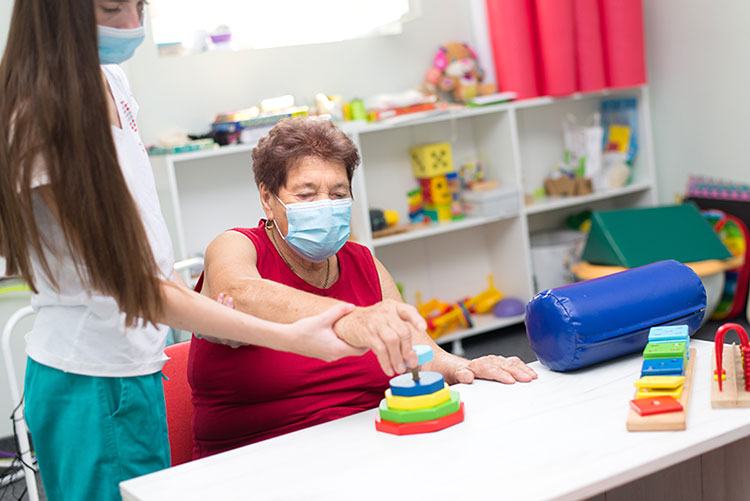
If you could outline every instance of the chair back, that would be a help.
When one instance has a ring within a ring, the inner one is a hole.
[[[22,466],[26,482],[29,501],[39,501],[39,498],[35,476],[35,463],[32,457],[24,415],[24,408],[12,358],[10,339],[17,324],[23,319],[35,313],[30,305],[17,310],[9,319],[2,332],[1,347],[14,411],[12,417],[18,441],[22,462]]]
[[[192,395],[187,376],[187,363],[190,344],[190,340],[169,346],[165,350],[166,355],[170,358],[163,367],[162,372],[168,379],[163,381],[171,456],[171,465],[175,466],[192,460],[193,448],[192,421],[193,414]]]

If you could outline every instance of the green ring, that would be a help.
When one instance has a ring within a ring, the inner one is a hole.
[[[391,409],[388,407],[386,399],[382,399],[379,407],[380,417],[383,420],[399,423],[412,423],[437,419],[458,411],[460,407],[460,397],[458,392],[451,390],[449,400],[433,407],[413,410],[405,410]]]

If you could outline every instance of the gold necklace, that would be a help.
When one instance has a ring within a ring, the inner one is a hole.
[[[275,232],[273,230],[274,225],[273,221],[267,221],[265,226],[270,232],[275,246],[278,252],[282,259],[292,272],[299,276],[300,276],[295,270],[291,263],[288,261],[282,252],[279,245],[276,240],[275,236]],[[326,274],[322,289],[326,289],[327,287],[330,276],[330,257],[326,261]]]

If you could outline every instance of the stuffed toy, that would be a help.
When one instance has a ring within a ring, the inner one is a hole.
[[[479,66],[476,53],[468,44],[457,42],[450,42],[440,47],[433,60],[433,67],[427,72],[426,79],[427,88],[436,93],[440,91],[451,100],[457,102],[465,102],[475,97],[494,93],[497,87],[493,84],[483,84],[484,72]]]

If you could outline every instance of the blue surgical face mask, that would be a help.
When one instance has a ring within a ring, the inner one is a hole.
[[[136,49],[143,41],[145,37],[145,30],[143,26],[133,29],[120,29],[97,25],[98,37],[98,51],[101,64],[119,64],[127,60],[132,57]]]
[[[286,238],[279,232],[281,236],[292,249],[307,260],[317,263],[324,261],[338,252],[346,242],[350,234],[351,212],[352,198],[334,200],[326,199],[313,202],[308,202],[285,204],[279,199],[280,203],[285,207],[288,224],[288,232]]]

